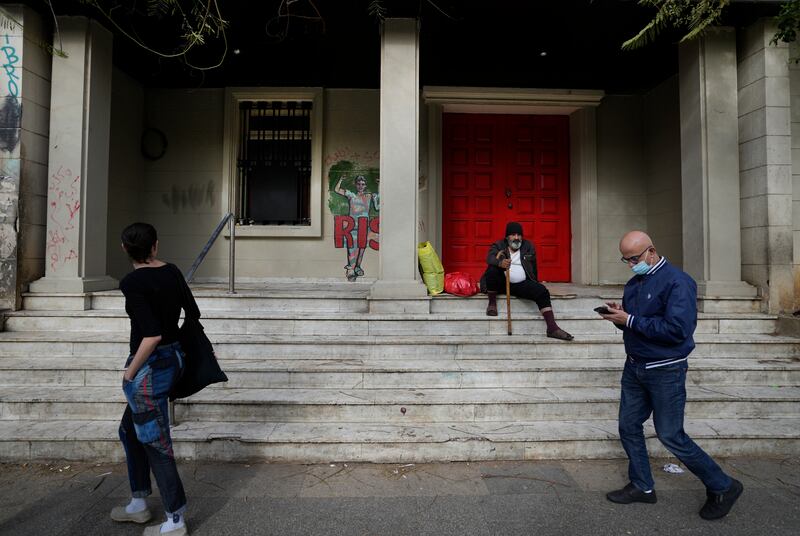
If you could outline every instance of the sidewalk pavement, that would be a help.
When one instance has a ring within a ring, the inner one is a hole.
[[[625,460],[494,462],[435,464],[328,464],[306,465],[254,463],[178,463],[189,501],[187,520],[192,535],[361,535],[368,536],[419,535],[636,535],[771,536],[800,534],[800,455],[789,459],[737,458],[718,460],[727,472],[744,483],[745,492],[728,517],[714,522],[703,521],[697,514],[705,499],[704,486],[690,473],[672,474],[662,471],[662,465],[676,460],[653,460],[658,504],[615,505],[606,500],[604,493],[627,483]],[[129,497],[125,465],[60,462],[52,464],[0,464],[0,535],[140,535],[143,526],[115,523],[108,518],[112,506],[126,503]],[[162,511],[158,497],[147,499],[151,509],[161,519]]]

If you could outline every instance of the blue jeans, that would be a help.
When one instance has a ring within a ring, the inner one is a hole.
[[[704,483],[708,491],[721,494],[730,488],[732,480],[685,432],[683,427],[686,398],[685,382],[688,366],[685,361],[669,366],[646,369],[644,364],[637,364],[629,357],[625,365],[621,381],[621,397],[619,413],[619,432],[621,441],[629,459],[629,479],[639,489],[645,491],[653,489],[654,485],[642,426],[652,413],[657,436],[661,443]]]
[[[186,508],[186,499],[182,483],[176,467],[169,427],[168,395],[171,387],[182,371],[184,354],[178,342],[158,347],[142,366],[132,381],[123,380],[123,391],[128,402],[119,429],[119,435],[125,450],[130,485],[133,497],[142,498],[151,495],[150,470],[155,477],[165,510],[170,513],[183,513]],[[131,355],[126,363],[126,368],[133,359]]]

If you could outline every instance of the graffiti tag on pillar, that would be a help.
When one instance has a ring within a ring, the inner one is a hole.
[[[81,209],[80,194],[80,175],[75,175],[70,169],[59,166],[50,178],[48,190],[48,217],[52,223],[52,230],[48,231],[47,250],[51,268],[55,270],[71,261],[77,261],[78,256],[74,245],[71,241],[71,235],[67,232],[75,229],[76,219]]]
[[[380,209],[378,169],[373,167],[365,167],[351,161],[343,160],[331,166],[329,173],[329,207],[334,217],[334,248],[345,249],[347,262],[344,267],[346,276],[349,281],[356,281],[358,277],[365,276],[362,264],[366,249],[379,250]]]
[[[5,34],[4,45],[0,49],[2,53],[3,69],[8,79],[6,83],[8,92],[7,94],[15,98],[19,96],[19,77],[17,64],[20,62],[16,49],[12,44],[9,36]]]

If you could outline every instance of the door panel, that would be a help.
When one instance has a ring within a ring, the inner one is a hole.
[[[486,254],[491,243],[503,237],[506,223],[515,220],[522,224],[525,237],[536,245],[540,279],[544,281],[570,281],[570,246],[568,122],[566,116],[443,114],[443,263],[447,272],[466,271],[479,278],[486,266]]]

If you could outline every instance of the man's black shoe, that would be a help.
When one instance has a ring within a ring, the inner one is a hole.
[[[728,491],[719,494],[710,492],[707,492],[707,500],[699,513],[702,518],[708,520],[712,520],[719,519],[727,515],[742,493],[743,491],[743,485],[740,481],[733,479],[732,485]]]
[[[628,504],[636,502],[649,503],[656,503],[657,501],[656,493],[654,490],[649,493],[642,491],[630,482],[623,489],[612,491],[606,494],[607,499],[612,502],[620,504]]]

